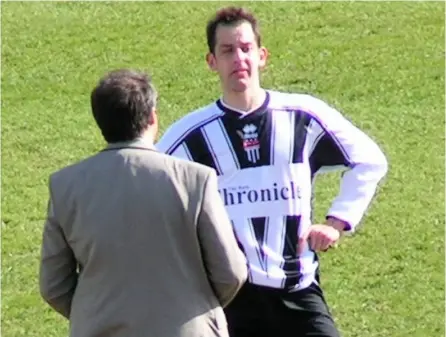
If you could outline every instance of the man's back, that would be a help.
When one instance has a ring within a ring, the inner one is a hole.
[[[71,336],[94,336],[218,336],[226,334],[226,322],[203,261],[202,244],[197,226],[203,202],[206,181],[212,172],[207,168],[175,159],[148,149],[128,148],[111,148],[76,165],[64,169],[53,175],[50,181],[54,216],[61,225],[65,237],[79,264],[80,272],[72,302],[70,316]],[[236,274],[243,275],[241,264],[223,267],[233,285],[238,282]]]

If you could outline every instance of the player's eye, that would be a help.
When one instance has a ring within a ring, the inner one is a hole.
[[[251,46],[243,46],[242,49],[243,52],[246,53],[250,51],[251,50]]]

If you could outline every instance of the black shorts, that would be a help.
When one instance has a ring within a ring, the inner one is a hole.
[[[227,318],[230,337],[339,337],[340,335],[336,327],[325,300],[322,290],[317,284],[312,284],[309,288],[294,292],[264,287],[246,283],[231,303],[224,309]]]

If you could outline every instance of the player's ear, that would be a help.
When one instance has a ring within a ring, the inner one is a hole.
[[[206,55],[206,61],[208,65],[208,66],[212,71],[216,71],[216,62],[215,57],[212,52],[208,52]]]
[[[262,70],[266,65],[267,59],[269,54],[267,49],[263,46],[259,48],[259,54],[260,58],[259,62],[259,66]]]

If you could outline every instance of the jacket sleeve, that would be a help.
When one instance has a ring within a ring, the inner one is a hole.
[[[313,174],[319,173],[341,168],[345,170],[342,175],[339,193],[332,203],[326,217],[336,218],[346,223],[346,232],[353,232],[362,219],[374,196],[379,183],[387,173],[388,163],[384,154],[375,141],[351,123],[339,112],[322,101],[314,98],[310,105],[311,114],[316,118],[311,128],[313,135],[314,142],[310,156],[310,163]]]
[[[198,234],[203,254],[205,266],[212,286],[222,306],[226,306],[234,297],[247,279],[247,265],[245,257],[243,253],[239,248],[233,231],[231,223],[218,192],[217,177],[213,170],[208,177],[205,185],[201,208],[199,215],[197,224]]]
[[[44,225],[41,252],[39,279],[40,293],[44,300],[56,311],[64,317],[69,318],[71,309],[71,304],[78,278],[77,265],[74,255],[64,236],[62,229],[56,217],[51,196],[48,204],[47,217]]]

